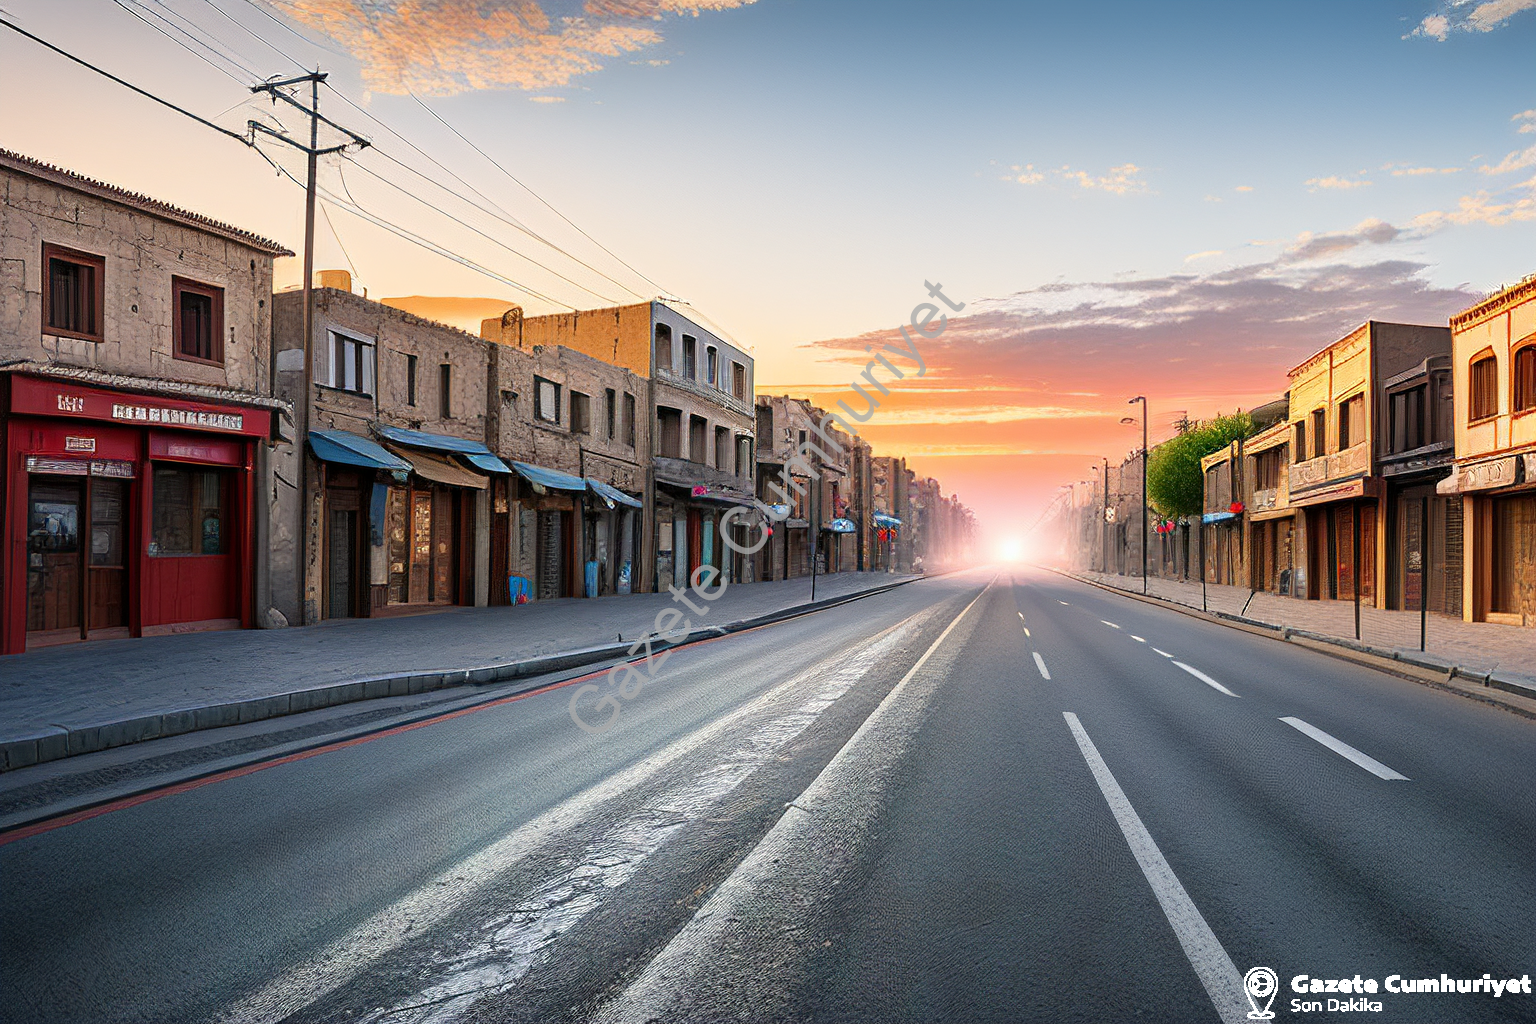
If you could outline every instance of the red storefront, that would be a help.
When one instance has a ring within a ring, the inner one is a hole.
[[[7,376],[3,489],[4,548],[0,555],[0,652],[8,654],[59,642],[254,625],[254,446],[269,437],[270,410],[110,390],[68,379],[14,374]]]

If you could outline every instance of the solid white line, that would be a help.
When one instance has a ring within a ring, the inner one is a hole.
[[[1166,658],[1171,658],[1174,656],[1160,649],[1153,647],[1152,650],[1156,653]]]
[[[1399,780],[1408,781],[1408,778],[1346,743],[1298,718],[1283,716],[1280,720],[1351,761],[1385,780]]]
[[[1118,629],[1122,629],[1119,625],[1114,623],[1107,620],[1101,620],[1102,623],[1113,628]]]
[[[1229,696],[1237,697],[1238,695],[1206,674],[1180,661],[1175,660],[1173,664],[1220,692]]]
[[[1033,658],[1042,677],[1047,680],[1051,679],[1050,674],[1042,657],[1038,652],[1033,652]]]
[[[1030,637],[1031,633],[1027,625],[1024,630],[1026,637]]]
[[[1023,616],[1022,612],[1018,612],[1019,618],[1020,616],[1021,621],[1024,621],[1025,617]]]
[[[1130,635],[1133,640],[1144,643],[1146,642],[1144,638],[1134,635]]]
[[[1231,959],[1174,873],[1074,713],[1064,712],[1065,719],[1138,864],[1141,868],[1185,953],[1224,1024],[1241,1024],[1247,1020],[1243,980]]]

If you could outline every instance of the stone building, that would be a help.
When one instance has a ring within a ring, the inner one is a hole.
[[[872,499],[871,517],[875,532],[875,557],[871,569],[893,572],[910,570],[911,565],[911,523],[910,500],[912,475],[901,457],[875,456],[871,459]]]
[[[492,591],[491,538],[492,491],[505,495],[511,470],[485,444],[494,433],[488,411],[489,347],[476,336],[352,293],[346,273],[331,271],[322,279],[336,286],[315,288],[309,402],[304,402],[303,292],[286,291],[273,296],[278,394],[292,401],[304,445],[283,456],[273,492],[272,604],[292,622],[416,611],[440,606],[489,604]]]
[[[856,438],[828,422],[828,413],[805,400],[783,396],[760,396],[757,401],[756,426],[757,497],[766,505],[788,504],[788,516],[776,525],[767,545],[758,555],[757,567],[760,579],[787,579],[811,573],[813,556],[817,573],[851,571],[858,567],[857,487],[853,475]]]
[[[1291,597],[1305,592],[1305,579],[1296,556],[1296,515],[1289,501],[1289,479],[1291,424],[1289,418],[1289,394],[1253,411],[1255,432],[1243,442],[1242,499],[1247,529],[1247,587]]]
[[[516,325],[525,345],[562,346],[623,368],[648,383],[650,407],[644,411],[650,430],[650,448],[643,459],[648,475],[642,531],[641,585],[644,590],[686,585],[692,573],[702,565],[715,566],[730,581],[741,581],[752,561],[725,545],[720,535],[721,518],[731,507],[751,504],[755,471],[752,355],[683,304],[660,301],[522,319]],[[498,318],[483,321],[482,337],[498,342],[514,326]],[[737,547],[747,546],[746,526],[738,523]]]
[[[496,516],[507,516],[509,542],[503,555],[492,555],[496,566],[526,581],[532,598],[625,594],[651,587],[652,576],[643,565],[651,437],[650,392],[646,376],[563,345],[531,342],[520,308],[512,307],[489,332],[496,415],[492,447],[512,464],[522,483],[505,503],[498,501]]]
[[[270,303],[273,258],[292,254],[279,244],[177,207],[6,151],[0,151],[0,411],[5,439],[0,527],[5,537],[0,569],[0,651],[13,654],[41,644],[261,624],[266,611],[267,504],[256,497],[269,491],[270,454],[286,418],[284,404],[271,398]]]
[[[1462,614],[1465,620],[1536,626],[1536,279],[1533,275],[1451,318],[1454,397],[1454,472],[1437,486],[1439,496],[1462,501]]]

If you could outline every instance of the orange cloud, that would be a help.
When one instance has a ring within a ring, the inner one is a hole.
[[[604,61],[661,42],[662,36],[655,26],[667,15],[693,15],[743,6],[755,0],[589,0],[583,5],[521,0],[481,3],[463,0],[267,0],[292,19],[342,45],[359,60],[368,87],[381,93],[446,95],[473,90],[516,88],[534,90],[568,85],[575,78],[601,69]]]

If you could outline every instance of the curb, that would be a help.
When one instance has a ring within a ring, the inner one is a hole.
[[[466,685],[488,685],[575,668],[628,656],[632,641],[466,668],[383,676],[216,704],[177,709],[149,715],[70,728],[51,726],[0,743],[0,772],[145,741],[290,715],[359,701],[410,695]],[[651,644],[654,651],[670,649],[798,617],[891,590],[925,577],[912,576],[847,595],[798,605],[720,626],[696,626],[684,638]]]
[[[1295,643],[1331,656],[1343,658],[1414,680],[1445,684],[1457,678],[1536,701],[1536,687],[1492,672],[1481,672],[1436,659],[1418,652],[1404,652],[1374,647],[1351,639],[1335,637],[1295,627],[1274,625],[1223,612],[1207,612],[1152,594],[1142,594],[1122,589],[1051,566],[1043,566],[1051,571],[1107,592],[1167,608],[1183,614],[1287,642]]]

